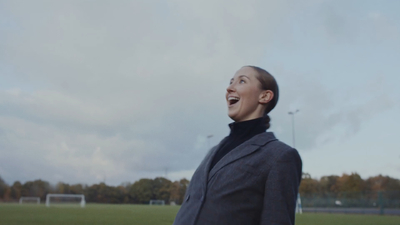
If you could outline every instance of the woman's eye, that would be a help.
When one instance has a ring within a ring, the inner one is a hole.
[[[240,80],[240,83],[245,83],[245,81],[244,80]]]

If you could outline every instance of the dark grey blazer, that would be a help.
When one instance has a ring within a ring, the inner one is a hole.
[[[294,225],[295,205],[302,172],[302,161],[297,151],[276,139],[273,133],[266,132],[257,135],[237,147],[226,155],[209,171],[212,159],[218,149],[219,145],[212,148],[196,170],[190,182],[182,205],[174,221],[174,225],[290,225]]]

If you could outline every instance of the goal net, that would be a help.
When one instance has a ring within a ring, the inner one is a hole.
[[[165,201],[163,200],[150,200],[149,205],[165,205]]]
[[[46,206],[49,207],[51,203],[52,204],[63,204],[67,203],[71,204],[75,204],[79,203],[81,207],[85,207],[86,202],[85,201],[85,196],[81,194],[47,194],[46,197]]]
[[[19,202],[19,204],[26,203],[33,203],[40,204],[40,197],[20,197]]]

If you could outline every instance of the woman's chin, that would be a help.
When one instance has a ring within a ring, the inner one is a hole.
[[[239,119],[236,114],[232,113],[229,113],[228,111],[228,116],[233,120],[234,120],[236,123]]]

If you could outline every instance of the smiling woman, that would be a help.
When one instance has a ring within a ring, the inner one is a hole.
[[[263,116],[265,120],[269,120],[268,114],[276,105],[279,95],[278,86],[274,78],[266,71],[258,67],[252,66],[245,66],[240,69],[231,80],[229,87],[227,89],[226,97],[228,105],[228,114],[230,118],[237,122],[258,118]]]
[[[236,225],[251,225],[294,224],[295,205],[302,172],[302,164],[300,156],[296,150],[277,140],[272,132],[265,132],[270,126],[270,118],[268,114],[277,104],[279,93],[278,85],[273,76],[263,69],[253,66],[245,66],[238,70],[231,80],[226,93],[226,98],[228,109],[228,116],[235,121],[229,125],[231,130],[230,134],[216,146],[212,148],[196,170],[188,187],[184,201],[175,219],[174,225],[188,225],[192,224],[203,225],[223,224]]]

